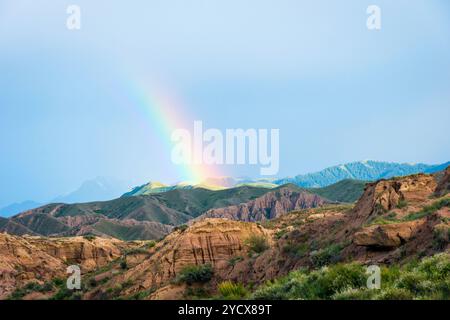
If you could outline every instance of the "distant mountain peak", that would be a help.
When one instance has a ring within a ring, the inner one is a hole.
[[[433,173],[445,169],[450,163],[448,162],[443,164],[435,165],[403,163],[386,162],[370,160],[363,160],[330,167],[320,171],[297,176],[289,178],[279,179],[274,183],[278,184],[293,183],[301,187],[316,188],[325,187],[346,179],[351,179],[367,181],[374,181],[380,179],[386,179],[398,176],[402,176],[419,173]]]

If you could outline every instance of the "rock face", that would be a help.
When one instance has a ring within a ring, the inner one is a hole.
[[[245,256],[249,249],[245,241],[254,235],[266,237],[269,242],[270,237],[267,230],[260,226],[255,224],[221,219],[206,219],[197,223],[183,231],[177,231],[172,233],[163,241],[154,248],[154,253],[150,258],[124,274],[122,281],[133,281],[136,285],[130,290],[146,289],[158,286],[176,277],[185,266],[211,264],[214,268],[216,272],[220,272],[220,270],[227,267],[231,258],[239,256]]]
[[[361,224],[361,222],[398,207],[401,201],[408,204],[423,203],[435,192],[437,185],[436,179],[432,175],[419,174],[415,175],[387,180],[381,180],[373,183],[367,184],[363,195],[357,203],[353,211],[353,217],[356,224]]]
[[[274,191],[270,192],[256,199],[243,204],[210,210],[200,217],[198,219],[211,218],[223,218],[233,220],[252,222],[259,221],[264,221],[277,218],[286,213],[291,211],[318,207],[331,202],[315,194],[300,189],[298,188],[284,187]]]
[[[66,269],[69,265],[76,264],[80,266],[82,273],[91,271],[96,268],[104,266],[111,261],[119,257],[123,248],[128,245],[118,240],[102,239],[97,238],[90,241],[81,237],[71,238],[57,238],[21,237],[0,233],[0,299],[4,298],[16,288],[20,287],[30,281],[37,281],[44,282],[52,279],[56,277],[61,277],[65,275]]]
[[[450,192],[450,166],[445,169],[443,176],[439,181],[438,185],[435,191],[435,194],[438,196],[443,196]]]
[[[385,248],[397,247],[403,244],[411,238],[425,221],[413,221],[411,222],[399,223],[384,225],[376,225],[365,228],[355,234],[354,239],[354,244],[361,246]]]

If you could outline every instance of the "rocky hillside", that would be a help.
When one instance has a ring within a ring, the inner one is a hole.
[[[286,185],[268,193],[254,200],[242,204],[230,206],[222,208],[212,209],[208,211],[197,219],[212,218],[223,218],[233,220],[252,222],[270,220],[281,216],[291,211],[319,207],[331,202],[315,194],[299,188],[294,185]]]
[[[184,224],[201,215],[205,217],[227,217],[244,221],[260,221],[277,217],[284,213],[294,210],[320,206],[330,202],[318,196],[293,185],[289,185],[271,189],[260,187],[243,186],[224,190],[214,191],[200,188],[174,190],[153,194],[137,196],[128,196],[110,201],[73,204],[51,204],[19,214],[8,220],[0,219],[0,232],[4,231],[15,235],[66,236],[77,236],[89,234],[105,237],[112,237],[124,240],[140,240],[159,239],[171,231],[174,226]],[[338,186],[325,193],[340,199]]]
[[[73,236],[89,234],[114,237],[122,240],[151,239],[158,239],[170,232],[174,226],[182,224],[204,213],[210,209],[243,203],[260,196],[269,191],[268,189],[244,186],[225,190],[213,191],[200,188],[187,190],[174,190],[162,193],[148,195],[124,197],[110,201],[73,204],[52,204],[28,211],[13,217],[8,220],[0,220],[0,232],[5,231],[12,234],[23,234],[47,236]]]
[[[0,266],[3,271],[0,283],[4,295],[14,298],[116,299],[186,299],[222,297],[233,289],[234,298],[253,297],[330,298],[352,294],[341,291],[358,286],[356,290],[363,298],[365,281],[363,265],[377,265],[394,269],[387,280],[395,284],[376,296],[381,299],[392,297],[414,297],[420,293],[420,297],[446,297],[444,287],[448,285],[447,271],[450,267],[450,196],[445,191],[450,171],[437,175],[420,174],[375,182],[367,185],[362,196],[355,205],[322,203],[320,207],[302,209],[302,201],[315,199],[325,201],[312,194],[285,188],[265,195],[265,201],[280,201],[281,208],[293,207],[294,211],[264,217],[261,223],[245,222],[226,219],[206,218],[187,226],[179,226],[163,239],[155,243],[123,242],[117,240],[76,238],[54,239],[2,235],[1,255],[5,258]],[[82,290],[72,292],[53,282],[46,286],[41,285],[61,276],[67,263],[80,263],[84,269]],[[420,283],[420,288],[412,288],[403,276],[412,275],[413,265],[402,275],[397,267],[410,262],[437,255],[434,259],[422,261],[414,283]],[[319,277],[338,277],[342,277],[345,286],[319,288],[317,282],[304,282]],[[251,216],[240,216],[245,219],[262,217],[264,205],[263,196],[250,201],[261,206]],[[430,263],[437,263],[432,267],[442,270],[430,273]],[[295,291],[288,283],[304,288]],[[351,278],[355,271],[362,280]],[[265,284],[269,280],[275,280],[272,285]],[[321,269],[324,265],[331,268]]]
[[[11,292],[31,282],[41,285],[57,278],[65,279],[67,267],[71,265],[79,265],[83,273],[88,272],[104,267],[112,261],[118,258],[124,250],[131,248],[137,245],[130,243],[125,243],[118,240],[95,238],[86,239],[81,237],[71,238],[51,238],[31,237],[27,236],[23,237],[15,236],[0,233],[0,299],[6,298]]]

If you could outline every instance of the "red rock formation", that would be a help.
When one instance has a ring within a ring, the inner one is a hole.
[[[233,220],[252,222],[259,221],[264,221],[277,218],[286,213],[291,211],[318,207],[330,202],[317,195],[301,190],[294,190],[288,187],[284,187],[266,194],[254,200],[243,204],[214,209],[210,210],[197,219],[212,218],[223,218]]]

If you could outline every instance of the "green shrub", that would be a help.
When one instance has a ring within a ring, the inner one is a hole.
[[[19,300],[31,293],[36,292],[44,293],[52,291],[54,287],[52,282],[46,282],[42,285],[36,282],[28,282],[24,287],[16,289],[16,290],[12,292],[8,298],[8,299],[15,300]]]
[[[414,297],[414,295],[406,289],[392,287],[390,288],[384,289],[380,291],[381,292],[376,295],[375,295],[374,299],[379,300],[412,300]]]
[[[440,229],[435,229],[433,232],[433,248],[436,250],[444,250],[449,242],[450,236],[450,228],[447,229],[443,228],[438,228]]]
[[[88,281],[88,285],[92,288],[96,287],[98,284],[98,283],[95,278],[96,277],[91,277]]]
[[[174,231],[178,231],[183,232],[187,229],[188,229],[188,225],[182,224],[184,225],[180,225],[174,228]]]
[[[244,286],[243,284],[239,283],[234,283],[230,281],[226,281],[221,283],[218,285],[218,290],[222,297],[226,299],[232,300],[236,300],[244,298],[248,295],[248,291]]]
[[[407,207],[408,205],[407,201],[404,199],[400,199],[398,203],[397,204],[397,208],[401,209]]]
[[[323,249],[318,250],[311,253],[311,260],[314,266],[317,268],[331,264],[333,264],[339,262],[341,258],[340,257],[340,253],[343,247],[339,244],[333,244]]]
[[[126,270],[128,267],[127,262],[124,260],[123,259],[120,263],[120,267],[122,270]]]
[[[76,292],[65,287],[63,287],[58,290],[58,292],[50,299],[53,300],[68,300],[72,298],[72,295]]]
[[[127,298],[130,300],[142,300],[146,298],[151,294],[157,290],[155,288],[151,288],[149,289],[137,292]]]
[[[277,231],[275,234],[275,238],[279,240],[280,239],[285,235],[287,234],[287,230],[285,229],[284,229]]]
[[[249,247],[250,252],[258,253],[262,253],[263,252],[269,248],[269,245],[267,240],[265,236],[259,235],[251,235],[246,241],[246,243]]]
[[[236,264],[237,263],[243,260],[243,257],[239,256],[235,256],[237,257],[233,257],[229,259],[228,264],[230,266],[235,266]]]
[[[126,256],[142,254],[148,255],[149,254],[148,249],[141,247],[139,248],[133,248],[125,251],[124,255]]]
[[[211,280],[213,274],[213,270],[211,264],[203,264],[205,265],[200,265],[188,266],[182,269],[179,274],[177,278],[177,282],[183,282],[188,284],[199,283],[205,283]]]
[[[301,243],[297,244],[291,243],[287,243],[283,248],[283,252],[288,255],[294,257],[300,258],[305,256],[307,253],[309,249],[309,247],[307,243]]]
[[[92,241],[96,239],[96,236],[91,234],[86,234],[88,235],[84,235],[83,238],[89,241]]]
[[[150,241],[144,245],[143,248],[147,249],[151,249],[151,248],[155,247],[156,243],[156,241]]]
[[[53,285],[59,287],[63,285],[65,284],[63,283],[65,283],[63,279],[59,278],[54,278],[52,281]]]
[[[371,300],[376,292],[375,290],[371,290],[366,288],[357,288],[359,289],[351,288],[347,288],[340,292],[334,294],[331,298],[331,299],[336,300]]]

